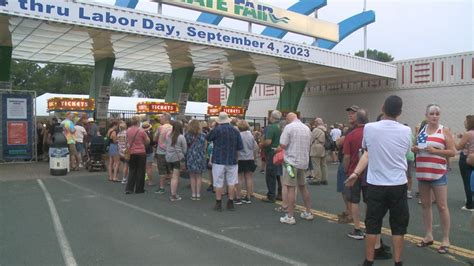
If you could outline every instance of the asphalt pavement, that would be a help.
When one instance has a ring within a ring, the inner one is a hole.
[[[278,204],[264,203],[257,198],[252,204],[237,206],[235,211],[216,212],[212,210],[214,195],[206,191],[203,183],[202,201],[191,201],[187,178],[180,180],[179,194],[183,197],[183,201],[169,202],[169,193],[161,195],[153,193],[156,187],[147,187],[147,193],[125,195],[123,184],[107,182],[106,174],[101,172],[89,173],[84,170],[71,173],[63,177],[50,177],[47,163],[0,165],[0,265],[114,265],[278,265],[285,264],[318,265],[358,265],[364,260],[364,241],[351,240],[345,235],[352,229],[351,225],[337,224],[334,216],[342,210],[341,199],[335,188],[335,177],[336,165],[329,165],[329,186],[309,186],[316,218],[312,221],[301,220],[298,216],[296,225],[283,225],[278,222],[281,214],[274,211]],[[449,202],[452,224],[451,237],[452,253],[448,255],[439,255],[434,248],[417,248],[415,244],[423,234],[421,211],[416,199],[410,200],[410,223],[403,258],[406,265],[472,265],[474,257],[474,232],[470,230],[469,224],[471,213],[460,210],[464,196],[458,169],[454,166],[449,176]],[[256,193],[262,195],[266,192],[263,174],[255,173]],[[440,240],[440,228],[436,210],[434,213],[434,232],[436,240]],[[377,261],[375,265],[393,265],[393,261]],[[383,235],[384,242],[391,245],[389,235]]]

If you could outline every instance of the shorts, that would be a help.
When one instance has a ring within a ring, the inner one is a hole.
[[[82,143],[76,142],[76,151],[81,154],[83,153],[84,149],[84,144]]]
[[[306,184],[305,175],[305,170],[302,169],[292,168],[296,170],[295,172],[296,176],[293,178],[290,177],[287,171],[286,167],[282,167],[283,169],[283,173],[281,181],[283,185],[294,187],[298,184],[299,186],[303,186]]]
[[[171,170],[169,171],[175,170],[179,170],[181,169],[180,165],[180,161],[175,161],[177,162],[167,162],[168,168],[169,169]]]
[[[367,234],[380,234],[382,225],[383,219],[388,210],[390,211],[390,215],[389,219],[392,235],[405,235],[407,232],[407,228],[409,221],[409,211],[407,199],[407,184],[395,186],[377,186],[368,184],[367,193],[367,210],[365,224]]]
[[[161,176],[165,175],[169,175],[171,172],[171,168],[169,168],[167,161],[166,163],[165,155],[163,154],[157,154],[156,153],[158,174]]]
[[[224,184],[224,178],[226,178],[227,183],[229,186],[238,184],[238,165],[227,165],[213,164],[212,166],[213,182],[213,186],[216,188],[222,188]]]
[[[367,186],[363,186],[362,183],[362,179],[360,178],[359,177],[352,187],[345,187],[344,194],[345,197],[347,201],[351,203],[356,204],[360,203],[361,197],[361,192],[362,194],[362,198],[364,203],[368,202],[367,201]]]
[[[113,143],[112,142],[109,146],[108,155],[112,157],[116,156],[120,156],[119,155],[118,145]]]
[[[77,153],[76,145],[74,144],[68,144],[68,148],[70,156],[75,156]]]
[[[436,180],[418,180],[419,184],[426,184],[432,186],[443,186],[447,185],[447,175],[445,174],[440,178]]]
[[[345,189],[345,185],[344,183],[346,179],[347,178],[345,174],[344,169],[343,163],[339,163],[339,165],[337,171],[337,192],[339,192],[344,193]]]
[[[242,173],[253,172],[255,171],[257,166],[256,165],[254,160],[239,160],[238,163],[238,173]]]
[[[148,154],[146,154],[146,162],[147,164],[152,163],[153,163],[154,159],[154,154],[152,153]]]

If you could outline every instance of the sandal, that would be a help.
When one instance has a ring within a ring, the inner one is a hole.
[[[449,251],[449,247],[447,246],[440,246],[437,251],[438,251],[439,254],[447,254]]]
[[[278,212],[287,212],[287,207],[279,206],[280,207],[276,207],[274,210]]]
[[[423,240],[417,244],[417,247],[421,247],[419,248],[426,247],[432,245],[433,245],[434,241],[433,240],[426,242]]]

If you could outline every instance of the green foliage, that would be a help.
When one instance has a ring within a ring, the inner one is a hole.
[[[130,71],[126,71],[124,78],[129,84],[131,90],[138,92],[141,97],[154,98],[163,98],[166,96],[166,92],[168,84],[168,80],[166,76],[155,73],[142,72]]]
[[[111,95],[114,96],[123,96],[128,97],[133,96],[133,91],[127,82],[124,78],[113,77],[111,80]]]
[[[395,59],[389,54],[384,52],[379,51],[375,49],[374,50],[368,49],[367,52],[367,58],[370,59],[382,62],[391,62]],[[356,51],[355,55],[360,57],[364,57],[364,52],[365,51],[361,50],[357,52]]]

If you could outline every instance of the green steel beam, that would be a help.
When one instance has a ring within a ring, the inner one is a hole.
[[[6,81],[6,82],[10,81],[11,70],[12,56],[12,47],[10,46],[0,46],[0,81]]]
[[[96,99],[97,99],[100,87],[103,86],[109,86],[111,81],[112,73],[114,66],[115,58],[104,58],[99,60],[95,62],[93,76],[91,82],[90,97]]]
[[[240,76],[236,77],[232,84],[227,102],[227,105],[232,106],[242,106],[244,101],[249,99],[258,76],[257,74],[253,74],[249,75]]]
[[[307,81],[296,81],[298,82],[293,82],[285,83],[285,85],[280,95],[280,97],[277,105],[277,109],[283,111],[297,111],[298,106],[302,95],[307,84]]]
[[[172,72],[169,83],[167,93],[165,98],[165,102],[178,102],[180,94],[183,90],[187,90],[190,84],[194,71],[195,67],[183,67],[185,68],[174,69]]]

